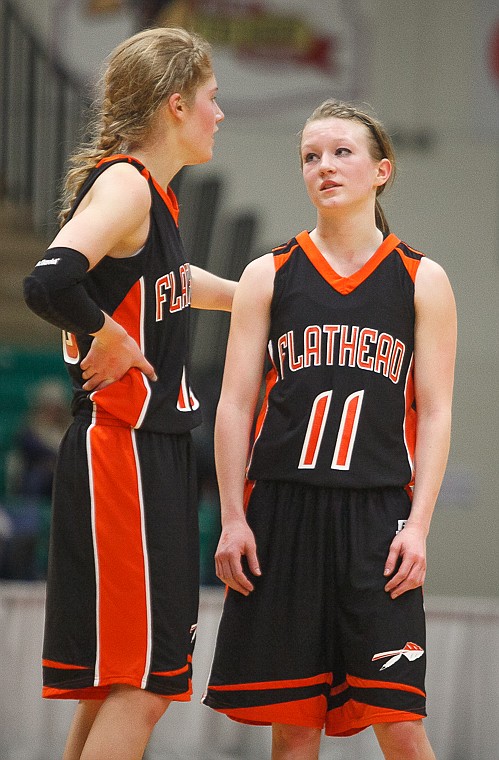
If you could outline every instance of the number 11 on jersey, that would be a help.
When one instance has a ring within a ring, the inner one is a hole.
[[[350,465],[364,394],[364,390],[359,390],[347,397],[344,404],[331,465],[331,469],[348,470]],[[328,390],[318,395],[313,402],[299,463],[299,469],[311,469],[315,468],[325,428],[333,394],[333,390]]]

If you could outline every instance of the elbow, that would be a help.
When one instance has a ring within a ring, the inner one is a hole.
[[[32,275],[28,275],[23,282],[23,292],[24,300],[29,309],[40,318],[61,329],[66,329],[66,325],[61,323],[58,312],[54,309],[53,302],[53,296],[46,282],[42,282]]]
[[[417,435],[418,439],[423,438],[427,441],[429,445],[433,445],[438,442],[443,446],[448,447],[450,443],[452,421],[451,406],[443,406],[429,409],[421,413],[418,409],[418,418]]]
[[[23,298],[29,309],[39,316],[43,316],[46,311],[49,300],[44,283],[41,282],[31,275],[28,275],[23,282]]]

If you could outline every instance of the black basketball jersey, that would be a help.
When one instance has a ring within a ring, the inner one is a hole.
[[[312,241],[307,231],[303,231],[289,242],[273,251],[276,272],[271,307],[271,323],[268,347],[270,367],[267,376],[265,397],[258,420],[248,472],[249,479],[296,481],[321,486],[364,488],[408,485],[412,482],[416,423],[413,372],[415,310],[414,305],[414,282],[422,254],[412,249],[392,234],[388,235],[376,252],[361,269],[350,277],[338,276]]]
[[[173,190],[161,188],[142,164],[132,157],[120,154],[102,160],[85,181],[71,211],[71,216],[98,177],[111,165],[118,162],[130,162],[148,181],[151,193],[150,231],[143,248],[134,255],[126,258],[104,257],[87,275],[84,284],[91,298],[132,336],[155,369],[158,378],[157,382],[151,382],[137,368],[131,368],[122,379],[101,390],[89,394],[84,390],[80,362],[90,348],[92,337],[84,334],[73,335],[63,331],[63,346],[64,358],[71,376],[74,390],[73,412],[92,411],[103,417],[118,418],[134,427],[155,432],[184,433],[200,423],[199,404],[189,384],[189,316],[191,297],[191,274],[178,230],[178,206]]]

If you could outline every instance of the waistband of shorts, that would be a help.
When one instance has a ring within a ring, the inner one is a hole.
[[[94,407],[93,409],[86,407],[81,407],[76,413],[74,418],[76,422],[77,420],[88,421],[90,420],[94,423],[99,425],[132,429],[132,427],[129,423],[114,416],[108,412],[98,407]]]
[[[74,414],[74,422],[87,424],[91,423],[98,426],[116,427],[125,429],[171,437],[180,440],[191,440],[191,430],[183,431],[173,431],[155,428],[149,426],[145,427],[136,427],[125,421],[112,415],[101,408],[95,405],[94,410],[88,406],[80,407]]]
[[[406,492],[409,496],[411,489],[410,484],[390,484],[375,486],[363,486],[355,487],[324,484],[322,485],[295,480],[264,479],[246,479],[247,489],[261,483],[264,487],[270,488],[274,487],[279,489],[290,488],[294,490],[310,491],[311,492],[325,491],[336,492],[340,494],[358,492],[363,494],[372,493],[389,493]]]

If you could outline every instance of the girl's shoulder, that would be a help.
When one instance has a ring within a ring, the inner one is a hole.
[[[251,261],[245,268],[242,274],[236,289],[240,293],[246,294],[249,298],[255,301],[262,301],[266,303],[270,302],[272,296],[275,271],[273,257],[272,253],[267,253]]]

